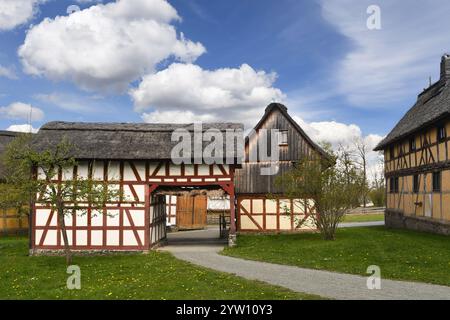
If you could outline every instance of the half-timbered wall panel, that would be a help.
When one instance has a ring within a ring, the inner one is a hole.
[[[234,170],[227,165],[177,165],[164,161],[155,162],[145,161],[97,161],[79,161],[77,167],[66,170],[53,178],[57,183],[59,178],[66,180],[71,179],[85,179],[92,178],[99,181],[107,181],[109,188],[115,188],[123,191],[122,199],[106,204],[105,208],[95,210],[87,203],[79,203],[84,209],[78,210],[65,218],[70,244],[74,250],[146,250],[166,238],[166,222],[176,223],[176,197],[169,201],[169,208],[166,204],[165,196],[151,195],[150,187],[155,184],[169,186],[174,184],[199,185],[233,185]],[[33,249],[54,250],[63,249],[63,239],[58,222],[56,213],[37,195],[33,217],[32,236]],[[166,219],[166,209],[171,215]]]
[[[176,207],[177,202],[177,198],[176,196],[168,195],[166,197],[166,211],[167,225],[170,226],[175,226],[176,224],[176,211],[177,205]]]
[[[310,213],[305,204],[305,202],[298,199],[268,199],[264,196],[244,196],[238,196],[238,229],[242,232],[268,232],[287,231],[310,230],[316,229],[313,221],[309,215],[315,214],[314,210]],[[313,202],[309,202],[308,207],[312,207]],[[300,221],[303,222],[299,228],[297,227]]]
[[[425,217],[440,221],[450,221],[449,217],[450,213],[450,121],[447,120],[444,125],[446,129],[446,137],[438,141],[438,136],[437,125],[405,138],[403,141],[390,145],[384,150],[385,160],[385,167],[387,187],[387,208],[391,210],[397,210],[408,216]],[[440,190],[433,190],[433,172],[438,172],[442,173]],[[399,191],[390,190],[390,179],[399,178]],[[418,190],[413,190],[413,179],[416,174],[419,183]],[[411,140],[414,139],[416,148],[415,150],[411,149]],[[392,157],[392,150],[395,155]]]

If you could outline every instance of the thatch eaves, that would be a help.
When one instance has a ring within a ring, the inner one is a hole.
[[[91,123],[69,122],[50,122],[41,127],[33,142],[34,147],[39,151],[48,150],[55,146],[65,138],[74,147],[71,156],[77,159],[118,160],[166,160],[171,159],[171,151],[178,141],[172,141],[172,133],[178,129],[184,129],[190,133],[192,142],[194,139],[194,124],[167,124],[125,123]],[[223,132],[224,150],[232,147],[235,151],[237,147],[237,138],[232,146],[226,146],[225,135],[227,131],[234,131],[243,132],[243,125],[236,123],[202,123],[203,132],[209,129],[215,129]],[[209,144],[209,141],[203,141],[203,147]]]
[[[375,151],[385,150],[391,144],[396,142],[437,122],[450,116],[450,55],[443,55],[441,63],[441,79],[418,95],[417,101],[414,105],[403,117],[389,134],[376,146]]]

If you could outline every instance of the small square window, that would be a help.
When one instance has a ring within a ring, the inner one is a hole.
[[[391,146],[389,150],[390,158],[390,159],[394,159],[395,155],[395,150],[394,146]]]
[[[389,185],[390,193],[398,193],[399,189],[399,178],[397,177],[392,177],[391,179],[390,177]]]
[[[413,178],[413,191],[414,193],[418,193],[419,191],[419,175],[414,175]]]
[[[441,172],[434,172],[433,175],[433,192],[440,192],[441,190]]]
[[[282,130],[284,131],[280,131],[278,137],[279,137],[278,139],[279,145],[287,145],[288,143],[288,131],[286,130]]]
[[[437,139],[439,141],[445,140],[446,136],[446,131],[445,126],[440,126],[439,128],[438,126]]]
[[[413,138],[411,138],[409,142],[410,150],[410,152],[416,151],[416,141],[415,137]]]

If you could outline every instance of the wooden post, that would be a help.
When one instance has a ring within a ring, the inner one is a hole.
[[[230,221],[229,242],[229,246],[231,247],[236,245],[236,220],[235,203],[235,199],[234,184],[233,183],[225,185],[221,187],[227,192],[230,197]]]

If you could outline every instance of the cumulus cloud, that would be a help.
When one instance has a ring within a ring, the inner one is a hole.
[[[379,108],[381,104],[391,105],[409,98],[419,90],[428,85],[428,79],[431,74],[434,80],[438,79],[439,70],[438,65],[440,57],[443,53],[450,50],[450,43],[448,39],[450,2],[446,0],[436,0],[431,2],[419,0],[411,0],[407,2],[380,0],[375,3],[380,6],[381,12],[381,30],[368,30],[366,23],[369,16],[366,11],[369,6],[374,4],[372,0],[320,0],[323,17],[341,34],[350,41],[351,48],[345,56],[336,63],[336,68],[328,71],[332,76],[337,93],[345,96],[352,105],[363,107],[375,107]]]
[[[0,65],[0,77],[3,77],[14,80],[17,79],[17,76],[15,71],[13,67],[7,67]]]
[[[151,108],[157,110],[143,118],[148,120],[161,119],[163,115],[175,115],[182,120],[183,115],[189,118],[219,120],[217,119],[245,122],[250,119],[241,115],[266,105],[275,100],[279,101],[284,99],[283,92],[273,86],[277,74],[255,70],[245,63],[238,68],[227,68],[212,70],[205,70],[196,65],[174,63],[166,69],[155,74],[151,74],[144,77],[138,87],[130,90],[130,95],[133,99],[136,112],[142,112]],[[175,119],[166,117],[166,121]],[[255,117],[254,111],[251,118]]]
[[[29,120],[31,115],[31,121],[38,121],[44,119],[44,113],[40,108],[33,107],[29,104],[24,103],[20,102],[15,102],[5,107],[0,107],[0,117],[8,119],[14,119]]]
[[[149,113],[143,113],[142,116],[143,121],[149,123],[168,123],[166,122],[175,123],[184,123],[205,122],[209,122],[217,120],[213,115],[205,114],[201,115],[197,115],[190,111],[175,111],[177,110],[169,111],[157,111],[159,110]]]
[[[47,18],[27,32],[25,41],[18,51],[25,72],[29,74],[59,80],[69,79],[85,90],[124,91],[131,82],[137,80],[143,75],[154,72],[156,65],[169,58],[173,58],[183,62],[192,62],[206,50],[201,43],[195,43],[185,38],[183,34],[178,34],[172,23],[181,20],[177,12],[166,0],[119,0],[111,3],[94,5],[66,16],[58,16],[53,19]]]
[[[367,149],[368,172],[369,180],[373,179],[375,174],[380,174],[382,168],[379,160],[383,157],[377,152],[372,151],[376,146],[384,137],[376,134],[372,134],[364,135],[360,127],[355,124],[346,124],[334,121],[308,122],[297,116],[294,116],[294,120],[301,126],[315,143],[326,142],[331,143],[334,150],[336,150],[341,147],[351,151],[354,154],[356,154],[356,143],[364,143]]]
[[[37,6],[41,3],[45,2],[47,0],[0,0],[0,31],[11,30],[18,26],[22,25],[31,20],[35,14],[37,10]]]
[[[10,126],[5,130],[10,131],[16,132],[31,133],[37,133],[39,129],[33,128],[31,125],[27,124],[23,124],[19,125],[12,125]]]

